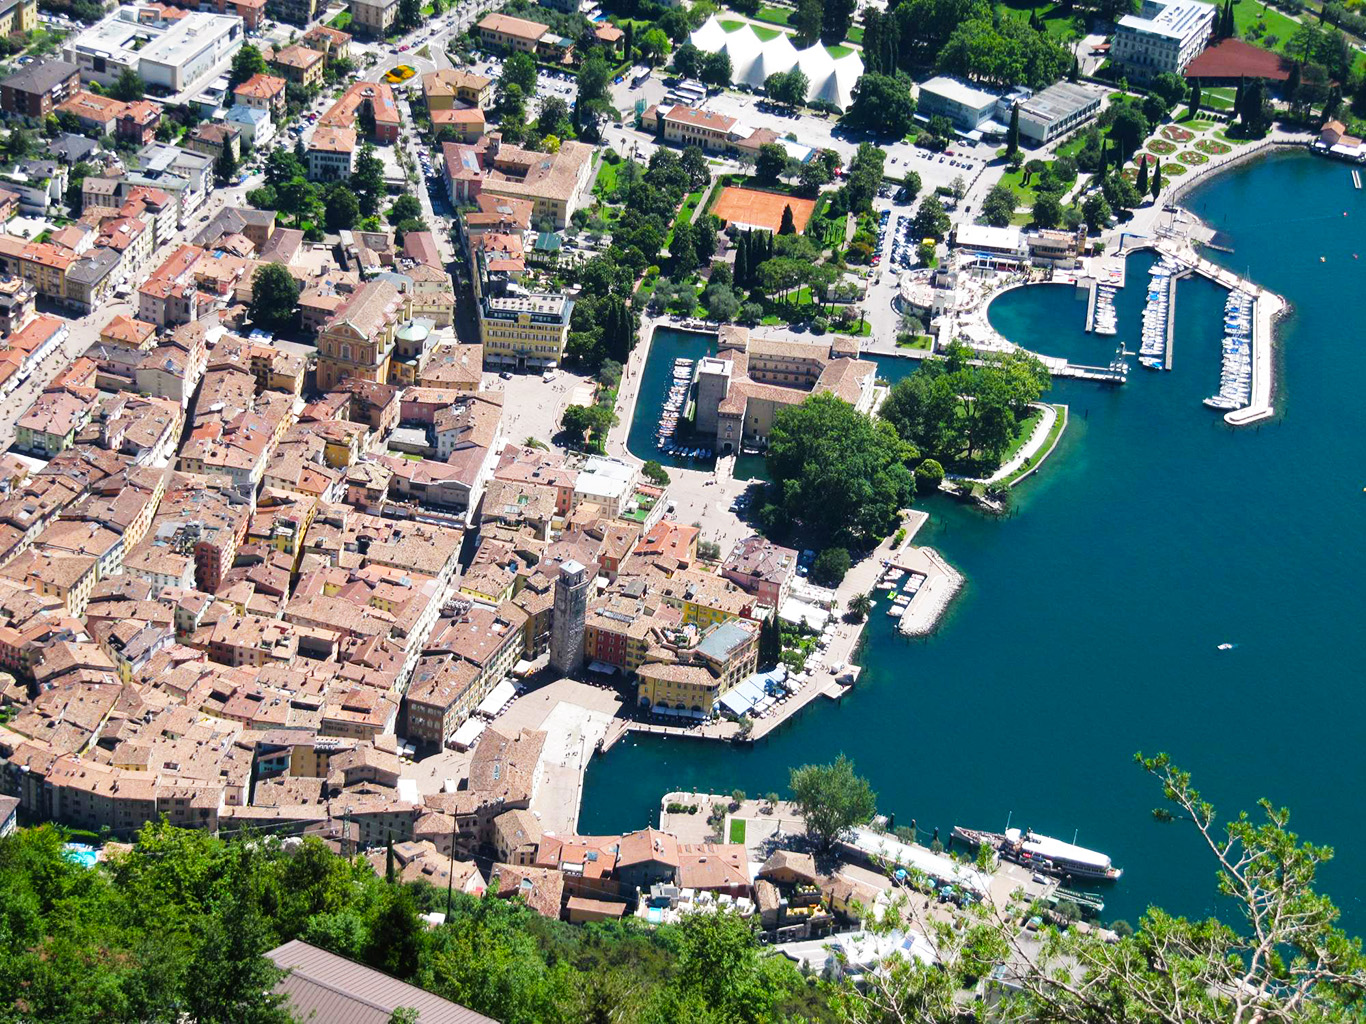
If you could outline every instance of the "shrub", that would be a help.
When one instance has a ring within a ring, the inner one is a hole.
[[[916,467],[915,474],[918,493],[928,493],[937,490],[944,477],[944,471],[942,465],[934,459],[925,459]]]

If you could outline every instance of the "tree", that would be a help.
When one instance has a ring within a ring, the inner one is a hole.
[[[422,23],[423,17],[421,0],[399,0],[398,9],[396,19],[402,27],[410,29],[415,28]]]
[[[1019,150],[1020,131],[1019,126],[1019,104],[1013,104],[1011,114],[1007,137],[1007,157],[1013,157]]]
[[[1152,812],[1158,822],[1183,822],[1217,869],[1219,910],[1232,913],[1232,920],[1189,920],[1153,907],[1141,917],[1137,930],[1117,927],[1111,940],[1089,929],[1045,927],[1027,943],[1042,954],[1025,960],[1019,933],[1006,919],[1026,909],[1017,901],[997,912],[983,908],[957,931],[959,941],[975,930],[990,963],[1005,961],[1027,965],[1013,981],[1018,987],[1006,1003],[1003,1019],[1021,1021],[1047,1020],[1067,1024],[1122,1020],[1136,1024],[1181,1021],[1185,1024],[1212,1024],[1236,1021],[1348,1021],[1357,1015],[1366,963],[1359,942],[1337,927],[1338,908],[1317,890],[1317,871],[1333,857],[1331,848],[1303,841],[1288,829],[1289,811],[1260,800],[1261,821],[1245,813],[1216,826],[1214,807],[1193,787],[1190,774],[1173,766],[1167,756],[1139,757],[1135,761],[1158,783],[1169,806]],[[932,971],[912,964],[897,977],[880,977],[854,1020],[940,1020],[935,1010],[944,997],[933,992]],[[948,945],[936,948],[937,963],[964,963]],[[942,986],[950,1000],[958,980],[949,977]],[[938,940],[952,940],[947,931],[931,930]],[[960,978],[980,970],[974,963]]]
[[[1091,232],[1096,233],[1108,226],[1112,211],[1102,193],[1093,193],[1084,200],[1082,211],[1083,217]]]
[[[822,550],[812,565],[811,578],[820,585],[833,588],[839,585],[851,567],[851,560],[847,549],[842,547],[829,547]]]
[[[397,198],[386,214],[387,220],[393,225],[405,220],[421,218],[422,214],[421,202],[414,195],[404,194]]]
[[[794,801],[805,821],[808,834],[823,848],[828,849],[849,827],[869,821],[876,810],[876,798],[867,780],[855,774],[853,764],[842,752],[833,763],[823,765],[809,764],[790,770],[789,785]]]
[[[647,460],[643,465],[641,469],[642,475],[653,483],[661,485],[667,485],[670,481],[670,476],[660,463],[654,460]]]
[[[691,42],[687,42],[678,47],[673,56],[673,66],[680,76],[686,79],[700,79],[704,62],[707,55]]]
[[[847,617],[854,622],[861,622],[865,620],[872,609],[873,603],[872,596],[868,593],[857,593],[849,600],[847,608]]]
[[[1200,81],[1197,77],[1191,80],[1191,89],[1190,93],[1188,113],[1191,118],[1198,117],[1201,105],[1202,93]]]
[[[1102,185],[1102,194],[1112,210],[1128,210],[1136,208],[1141,202],[1141,197],[1133,184],[1121,174],[1117,173],[1106,178]]]
[[[1149,134],[1151,127],[1148,120],[1141,110],[1131,102],[1115,103],[1111,108],[1115,113],[1111,123],[1110,137],[1118,144],[1121,164],[1137,149],[1142,141]]]
[[[785,204],[779,231],[779,235],[791,235],[796,233],[795,223],[791,207]]]
[[[893,76],[866,72],[859,79],[856,85],[853,103],[843,119],[848,126],[857,130],[889,135],[899,139],[907,135],[914,123],[916,104],[910,93],[909,82],[902,76]]]
[[[981,205],[982,218],[987,224],[997,227],[1004,227],[1009,225],[1018,204],[1018,197],[1011,187],[1002,182],[998,182],[988,192]]]
[[[776,73],[767,77],[764,84],[765,92],[771,100],[795,108],[804,105],[809,89],[809,79],[797,66],[789,71]]]
[[[706,84],[718,87],[724,87],[730,84],[732,75],[732,63],[729,55],[721,50],[706,56],[702,63],[700,74],[700,80]]]
[[[787,154],[783,147],[775,143],[766,143],[761,146],[756,160],[755,171],[756,176],[760,181],[772,183],[777,181],[784,171],[787,164]]]
[[[859,5],[857,0],[824,0],[822,15],[821,40],[829,45],[839,44],[845,39],[853,24],[854,18]]]
[[[781,632],[774,613],[761,622],[758,656],[758,665],[766,667],[774,666],[779,662],[781,655]]]
[[[730,286],[722,284],[716,284],[708,287],[703,296],[703,301],[707,308],[711,319],[724,323],[732,321],[740,309],[740,303]]]
[[[229,90],[233,89],[252,78],[257,73],[264,74],[269,70],[262,54],[258,48],[250,44],[244,44],[234,57],[232,61],[229,79]]]
[[[819,39],[824,22],[824,0],[798,0],[795,13],[790,16],[789,23],[796,31],[796,41],[803,45],[811,45]]]
[[[1145,156],[1141,158],[1136,178],[1135,186],[1137,193],[1141,196],[1147,193],[1149,180],[1148,162]]]
[[[1062,222],[1063,214],[1062,204],[1057,196],[1051,193],[1043,193],[1038,196],[1032,210],[1033,223],[1038,227],[1046,229],[1055,228]]]
[[[871,419],[837,397],[828,393],[809,396],[801,403],[780,409],[771,428],[767,464],[771,481],[770,500],[818,544],[858,543],[884,535],[900,510],[909,504],[915,487],[906,463],[919,454],[898,436],[891,423]],[[799,264],[794,275],[800,281]]]
[[[922,180],[919,173],[912,170],[908,170],[903,178],[902,187],[905,191],[905,201],[910,204],[916,199],[920,192],[922,187]]]
[[[638,43],[642,55],[652,67],[663,61],[668,55],[670,48],[670,43],[666,34],[657,27],[652,27],[645,32]]]
[[[359,203],[350,189],[341,183],[337,183],[330,188],[327,194],[324,217],[327,230],[333,232],[352,229],[360,217]]]
[[[942,240],[947,234],[951,225],[950,219],[944,209],[942,204],[936,196],[929,195],[922,200],[912,224],[917,238]]]
[[[298,309],[299,285],[283,264],[271,263],[258,268],[252,280],[252,298],[250,308],[250,316],[253,322],[270,330],[286,329],[293,324]]]
[[[1155,202],[1158,200],[1160,191],[1162,186],[1162,180],[1160,162],[1155,162],[1150,185],[1150,193]]]
[[[356,169],[350,180],[350,187],[357,199],[362,217],[369,217],[378,213],[380,203],[385,193],[383,164],[376,154],[373,144],[367,140],[362,146],[357,158]]]
[[[146,84],[140,76],[131,68],[125,67],[120,73],[115,83],[109,90],[109,95],[114,98],[126,102],[132,102],[143,98],[146,90]]]

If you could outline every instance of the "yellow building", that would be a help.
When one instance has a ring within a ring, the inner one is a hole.
[[[7,6],[0,4],[0,35],[9,36],[17,32],[30,32],[38,27],[38,7],[37,0],[12,0]]]
[[[499,13],[491,13],[479,22],[477,27],[482,42],[487,45],[517,51],[531,53],[536,51],[539,42],[548,30],[548,25]]]
[[[484,358],[489,363],[513,366],[520,370],[556,365],[562,360],[569,330],[573,301],[560,294],[533,294],[524,296],[485,297],[480,306],[480,327]]]
[[[398,325],[411,318],[411,300],[387,281],[371,281],[359,288],[329,318],[318,337],[317,388],[325,393],[350,376],[382,384],[388,382],[390,361],[394,350]]]
[[[276,53],[272,62],[275,68],[288,81],[310,88],[322,85],[325,62],[324,53],[297,45],[284,48]]]
[[[642,707],[659,708],[712,715],[718,698],[757,670],[758,628],[751,624],[734,622],[710,628],[696,647],[677,651],[673,659],[642,664],[636,671],[638,682],[638,702]]]
[[[443,69],[422,76],[422,88],[429,111],[454,109],[459,104],[486,110],[491,107],[493,100],[493,79],[458,69]]]

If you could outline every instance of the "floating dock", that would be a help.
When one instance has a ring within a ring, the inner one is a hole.
[[[1355,188],[1359,191],[1362,187],[1362,182],[1360,172],[1353,168],[1350,173]]]

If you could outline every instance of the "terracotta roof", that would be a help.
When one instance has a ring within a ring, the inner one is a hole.
[[[1225,39],[1208,47],[1188,64],[1183,73],[1185,78],[1260,78],[1276,81],[1287,81],[1290,74],[1290,61],[1275,53],[1236,39]]]

